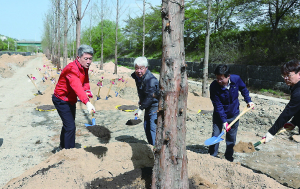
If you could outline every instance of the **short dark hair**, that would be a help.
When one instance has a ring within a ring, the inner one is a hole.
[[[228,65],[224,64],[221,64],[217,66],[214,72],[215,75],[223,75],[227,78],[230,74],[230,67]]]
[[[291,72],[293,72],[298,73],[300,70],[300,64],[299,60],[295,59],[294,59],[292,60],[291,60],[287,62],[284,63],[281,67],[281,74],[283,75],[287,75]]]

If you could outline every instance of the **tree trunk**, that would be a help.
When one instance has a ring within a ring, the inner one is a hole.
[[[187,105],[188,85],[186,71],[184,44],[184,0],[180,0],[176,2],[172,0],[162,0],[162,6],[163,46],[162,63],[160,75],[160,89],[158,113],[156,142],[154,150],[155,160],[153,169],[152,184],[152,189],[157,188],[169,188],[176,189],[178,188],[185,189],[189,188],[188,183],[187,158],[185,141],[186,137],[186,113]]]
[[[207,85],[208,77],[208,69],[209,51],[210,33],[210,26],[211,8],[211,0],[207,0],[207,18],[206,33],[205,48],[205,52],[203,68],[203,74],[202,91],[202,96],[204,97],[208,97],[208,89]]]
[[[103,16],[104,18],[103,11],[103,0],[101,0],[101,59],[100,66],[100,70],[103,70],[103,42],[104,44],[103,37]]]
[[[117,59],[118,55],[116,54],[118,53],[117,50],[118,44],[117,46],[118,40],[118,25],[119,9],[119,0],[117,0],[117,7],[116,22],[116,29],[115,44],[115,65],[114,74],[117,74],[117,64],[118,66]]]
[[[145,53],[145,0],[143,0],[143,43],[142,56],[146,56],[144,55]]]
[[[75,56],[79,55],[78,54],[78,49],[80,45],[80,41],[81,29],[81,18],[82,20],[81,15],[81,0],[77,0],[77,10],[76,25],[76,54]]]
[[[60,44],[61,40],[60,41],[61,37],[60,22],[60,0],[57,0],[57,45],[56,43],[57,47],[57,60],[56,65],[58,70],[59,69],[61,68],[60,62],[61,52],[61,48]]]
[[[68,51],[68,0],[65,0],[64,11],[64,40],[63,57],[63,68],[67,65]]]

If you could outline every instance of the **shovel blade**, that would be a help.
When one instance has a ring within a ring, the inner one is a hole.
[[[90,124],[85,124],[86,127],[90,126],[94,126]]]
[[[114,92],[116,93],[116,98],[118,96],[118,92]]]
[[[100,96],[97,96],[97,100],[101,99],[100,98]]]
[[[108,100],[108,96],[106,96],[106,100]]]
[[[97,124],[96,123],[95,118],[92,118],[92,124],[93,126]]]
[[[212,145],[220,142],[224,140],[225,139],[220,138],[225,134],[225,130],[224,132],[223,130],[219,136],[214,136],[206,140],[204,143],[206,146]]]
[[[213,145],[220,142],[224,140],[224,139],[216,137],[213,137],[208,139],[203,143],[207,146]]]

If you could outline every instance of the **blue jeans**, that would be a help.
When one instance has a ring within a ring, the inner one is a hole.
[[[75,147],[75,135],[76,129],[75,124],[76,108],[76,104],[72,105],[69,103],[65,101],[59,99],[53,95],[52,98],[53,104],[54,104],[61,119],[63,123],[63,126],[61,131],[60,140],[60,144],[61,148],[69,149]]]
[[[158,106],[153,106],[145,109],[144,122],[144,128],[147,139],[149,144],[154,145],[155,145],[156,133],[156,126],[155,121],[157,118],[157,114]]]
[[[230,130],[226,134],[226,146],[225,157],[227,160],[232,162],[233,160],[233,155],[234,151],[233,148],[236,142],[236,137],[238,129],[239,121],[239,119],[237,122],[233,124]],[[212,136],[217,136],[221,133],[223,128],[223,124],[221,123],[216,122],[218,121],[213,120],[213,131]],[[218,153],[219,143],[209,146],[209,154],[215,157]],[[228,119],[227,120],[228,124],[230,124],[236,117],[235,115],[235,117]]]

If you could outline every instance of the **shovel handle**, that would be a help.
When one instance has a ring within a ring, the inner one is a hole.
[[[256,147],[261,144],[265,142],[266,139],[264,137],[263,139],[259,141],[254,144],[254,147]],[[283,128],[274,135],[277,135],[285,131],[290,130],[288,129]]]
[[[39,90],[35,83],[29,75],[27,74],[28,77],[34,85],[36,89],[37,89],[39,94],[42,94]]]
[[[246,106],[240,114],[228,125],[228,129],[229,128],[243,115],[249,111],[255,106],[253,105],[249,107]]]

